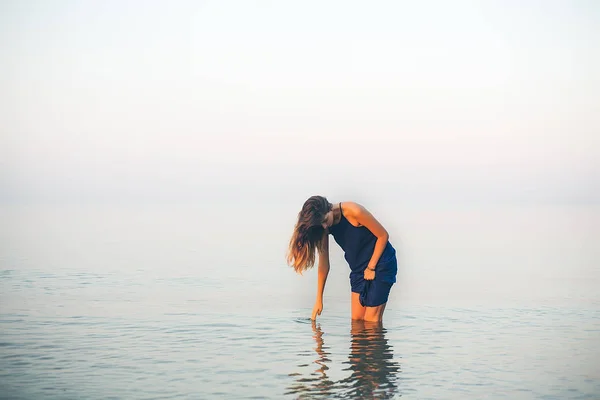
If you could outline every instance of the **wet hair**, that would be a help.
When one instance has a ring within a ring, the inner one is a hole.
[[[326,214],[331,210],[332,206],[324,196],[312,196],[304,202],[301,210],[298,215],[298,219],[293,232],[289,245],[287,260],[288,264],[294,268],[296,272],[301,274],[304,271],[314,266],[316,249],[322,250],[323,243],[322,239],[324,231],[322,224]]]

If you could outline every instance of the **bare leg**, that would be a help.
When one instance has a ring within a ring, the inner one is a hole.
[[[381,322],[382,320],[384,311],[387,303],[374,307],[365,307],[366,309],[364,317],[365,321],[377,322]]]
[[[351,305],[352,320],[361,320],[373,322],[377,322],[382,321],[384,311],[387,303],[374,307],[364,307],[360,304],[359,295],[358,293],[352,292]]]
[[[363,307],[360,303],[359,297],[359,293],[351,292],[351,310],[352,320],[364,320],[365,314],[367,307]]]

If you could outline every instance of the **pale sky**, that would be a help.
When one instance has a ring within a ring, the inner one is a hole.
[[[350,193],[389,187],[413,198],[464,199],[480,196],[492,200],[502,197],[537,201],[600,202],[600,3],[593,1],[167,1],[22,1],[0,2],[0,201],[37,201],[81,199],[186,199],[217,189],[237,196],[255,192]]]

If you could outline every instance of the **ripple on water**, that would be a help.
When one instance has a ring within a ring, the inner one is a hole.
[[[16,300],[3,304],[0,316],[0,388],[15,397],[60,399],[67,398],[103,399],[108,398],[211,398],[220,395],[225,398],[387,398],[412,397],[421,399],[461,397],[470,398],[586,398],[600,392],[599,375],[595,372],[600,353],[597,345],[600,331],[599,310],[547,307],[542,309],[392,308],[386,310],[385,324],[352,323],[345,312],[328,312],[316,322],[304,316],[311,310],[282,312],[271,316],[214,312],[193,290],[187,279],[163,280],[157,293],[136,292],[130,285],[135,277],[119,280],[116,275],[76,275],[69,273],[46,274],[42,277],[6,270],[2,272],[3,297]],[[50,298],[42,292],[43,287],[60,294]],[[22,294],[23,285],[34,287]],[[171,299],[161,307],[161,297]],[[548,386],[549,379],[560,384]],[[99,282],[95,285],[82,285],[86,282]]]

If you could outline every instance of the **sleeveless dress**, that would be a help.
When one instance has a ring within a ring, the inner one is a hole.
[[[373,254],[377,238],[369,229],[363,226],[355,227],[349,222],[343,214],[340,204],[341,219],[338,223],[329,227],[329,232],[344,252],[344,256],[351,270],[350,277],[351,291],[359,294],[360,303],[364,306],[374,307],[386,303],[392,286],[396,282],[397,266],[396,251],[390,242],[388,241],[375,269],[375,280],[364,280],[364,272]]]

